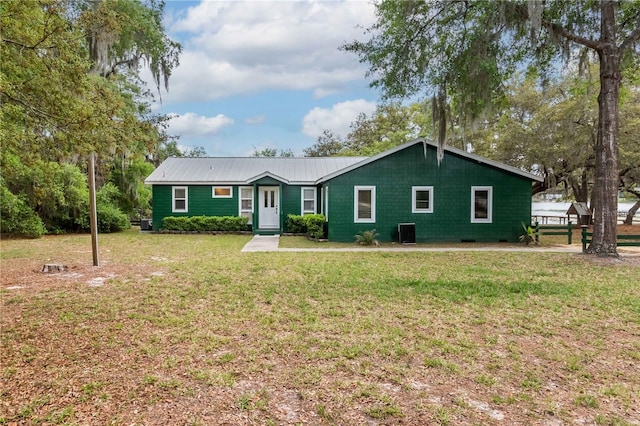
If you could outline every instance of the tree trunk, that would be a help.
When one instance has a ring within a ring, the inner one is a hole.
[[[586,169],[583,169],[579,181],[572,176],[569,176],[568,180],[572,189],[573,194],[576,202],[588,202],[588,178]]]
[[[624,224],[628,225],[632,225],[633,223],[633,219],[636,213],[640,208],[640,200],[638,200],[631,208],[627,213],[627,215],[624,221]]]
[[[594,187],[593,238],[586,252],[603,256],[618,256],[616,243],[617,237],[618,171],[618,112],[619,90],[621,80],[620,69],[620,55],[616,43],[615,12],[615,1],[603,1],[601,8],[601,36],[599,46],[597,50],[600,61],[600,79],[601,89],[598,97],[599,107],[599,114],[598,135],[596,145],[595,183]]]

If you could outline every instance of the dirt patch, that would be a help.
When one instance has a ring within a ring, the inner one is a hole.
[[[0,287],[6,290],[18,290],[24,294],[59,288],[67,288],[82,284],[94,287],[102,286],[114,279],[128,280],[145,279],[165,275],[165,271],[153,264],[154,269],[149,269],[149,265],[116,264],[106,261],[99,266],[95,267],[91,264],[81,263],[80,262],[65,266],[65,270],[58,272],[42,272],[42,265],[34,261],[17,260],[3,263],[0,279]]]

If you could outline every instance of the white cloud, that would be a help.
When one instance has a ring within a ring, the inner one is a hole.
[[[258,116],[250,117],[246,118],[244,121],[246,124],[253,125],[261,124],[265,122],[265,116],[263,115],[256,115]]]
[[[357,117],[361,113],[369,115],[374,112],[376,108],[376,104],[359,98],[358,100],[342,102],[334,105],[329,109],[316,107],[307,113],[303,119],[303,133],[314,138],[320,136],[326,128],[341,136],[346,136],[350,130],[350,125]]]
[[[234,124],[234,120],[221,114],[211,117],[206,117],[190,112],[183,114],[168,114],[172,117],[169,123],[169,133],[180,136],[184,138],[188,138],[208,136],[212,136],[218,133],[224,127]]]
[[[316,99],[320,99],[334,94],[338,92],[338,90],[334,89],[320,88],[318,88],[314,90],[313,94],[313,98]]]
[[[188,10],[185,16],[173,18],[169,23],[171,33],[183,42],[185,48],[180,59],[181,65],[174,70],[171,80],[171,90],[165,97],[168,102],[188,100],[212,100],[234,95],[253,93],[264,90],[312,90],[317,98],[340,90],[350,82],[362,80],[365,70],[356,55],[338,50],[343,43],[362,37],[363,28],[375,22],[374,5],[364,1],[329,1],[313,0],[280,2],[268,1],[204,1]]]

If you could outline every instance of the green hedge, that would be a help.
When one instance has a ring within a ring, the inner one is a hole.
[[[325,217],[321,214],[316,214],[304,215],[304,216],[289,214],[287,218],[286,226],[288,231],[292,233],[304,233],[311,238],[318,239],[324,238],[324,231]]]
[[[162,225],[162,230],[185,231],[197,231],[210,232],[214,231],[237,232],[248,230],[248,218],[244,217],[226,216],[203,216],[181,217],[175,217],[171,216],[163,218]]]

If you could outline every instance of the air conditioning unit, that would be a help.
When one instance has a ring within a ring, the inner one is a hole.
[[[416,244],[416,230],[415,223],[399,223],[398,226],[399,242],[402,244]]]
[[[151,231],[152,229],[152,219],[141,219],[140,224],[140,230],[143,231]]]

